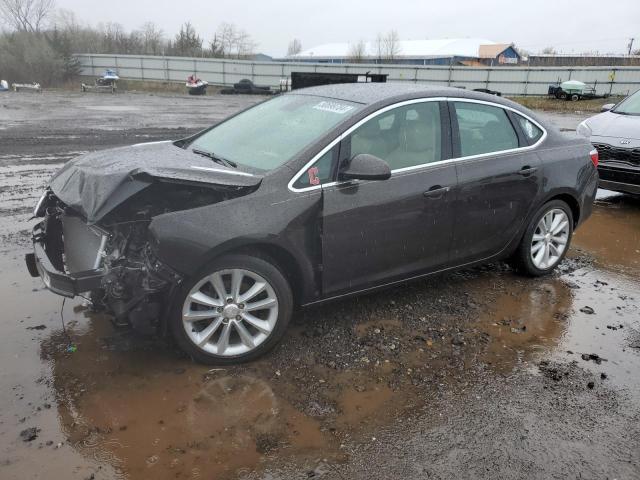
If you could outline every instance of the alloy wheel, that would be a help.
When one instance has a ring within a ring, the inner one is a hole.
[[[538,223],[535,230],[532,238],[530,254],[533,263],[539,270],[548,270],[555,266],[560,260],[566,248],[569,239],[570,229],[569,219],[567,214],[562,209],[554,208],[545,213]]]
[[[182,312],[182,320],[184,329],[192,343],[207,353],[226,357],[246,354],[256,348],[268,338],[275,328],[278,317],[278,300],[273,288],[266,279],[254,272],[243,269],[226,269],[211,273],[198,281],[191,290],[184,301]]]

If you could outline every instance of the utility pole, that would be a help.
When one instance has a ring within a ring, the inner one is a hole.
[[[631,55],[634,41],[636,39],[632,38],[631,37],[628,46],[628,55]]]

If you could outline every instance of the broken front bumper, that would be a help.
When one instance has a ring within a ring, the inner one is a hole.
[[[101,288],[102,281],[106,272],[102,269],[93,269],[69,274],[59,270],[54,266],[49,257],[46,250],[46,239],[41,230],[41,224],[34,226],[33,237],[34,252],[25,254],[26,265],[30,274],[34,277],[41,277],[46,287],[54,293],[71,298],[79,294]]]

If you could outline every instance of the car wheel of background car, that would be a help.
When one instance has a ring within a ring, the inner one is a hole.
[[[229,255],[217,259],[198,273],[191,282],[185,282],[175,302],[171,320],[171,330],[178,345],[196,361],[207,364],[229,364],[253,360],[271,349],[282,337],[291,316],[293,301],[290,287],[281,271],[265,259],[244,255]]]
[[[573,232],[573,216],[571,210],[567,204],[560,200],[554,200],[543,205],[534,216],[532,221],[525,232],[518,248],[513,258],[516,268],[523,273],[533,276],[539,276],[549,273],[562,261],[568,250]]]
[[[572,94],[571,96],[571,100],[574,101],[578,101],[580,98],[581,97],[577,94]]]

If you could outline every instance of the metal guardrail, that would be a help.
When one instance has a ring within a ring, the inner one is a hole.
[[[424,83],[472,89],[481,88],[500,91],[505,95],[546,95],[549,85],[573,79],[595,86],[597,95],[609,94],[626,95],[640,88],[640,67],[480,67],[347,64],[276,62],[260,62],[219,59],[132,55],[76,54],[83,75],[98,76],[107,68],[116,69],[122,79],[153,81],[184,82],[189,75],[194,74],[213,85],[228,86],[244,78],[248,78],[256,84],[278,88],[281,78],[289,77],[292,71],[350,73],[374,73],[387,74],[390,82],[401,82]]]

